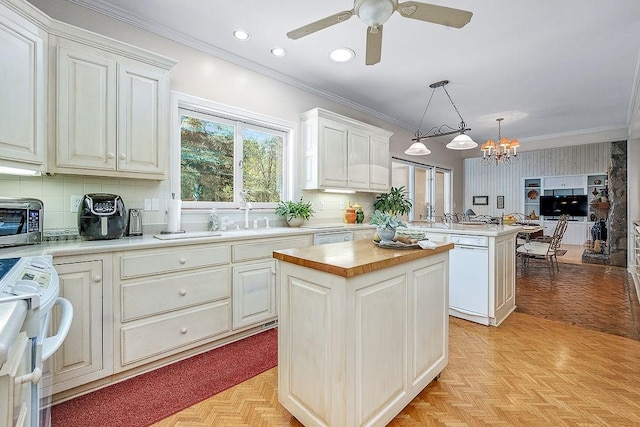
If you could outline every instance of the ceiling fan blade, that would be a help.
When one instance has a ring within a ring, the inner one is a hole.
[[[288,38],[295,40],[320,30],[345,21],[352,17],[355,13],[354,10],[341,12],[300,27],[291,31],[286,34]]]
[[[367,31],[366,48],[366,65],[373,65],[381,61],[381,57],[382,41],[383,25],[368,27]]]
[[[433,23],[456,28],[461,28],[467,24],[471,19],[473,13],[468,11],[441,6],[412,1],[407,1],[398,5],[396,10],[404,17]]]

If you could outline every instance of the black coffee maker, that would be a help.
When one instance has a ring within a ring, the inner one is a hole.
[[[112,239],[117,239],[122,237],[126,229],[126,211],[123,200],[118,195],[103,193],[92,193],[83,195],[77,214],[79,235],[89,240]]]

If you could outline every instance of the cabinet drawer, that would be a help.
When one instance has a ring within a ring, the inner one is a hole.
[[[311,235],[306,235],[293,238],[270,240],[261,240],[257,242],[240,244],[233,245],[232,249],[234,262],[238,262],[266,258],[271,258],[274,250],[312,246],[312,242],[313,240]]]
[[[194,248],[172,248],[167,250],[157,251],[129,252],[122,256],[121,261],[121,279],[125,279],[143,276],[191,269],[226,264],[230,263],[230,250],[228,245],[221,246],[201,246]]]
[[[123,366],[134,362],[170,351],[225,332],[230,331],[230,304],[229,300],[219,302],[181,311],[130,326],[122,327],[120,331],[121,347],[121,362]]]
[[[122,322],[184,308],[195,305],[214,301],[230,297],[230,267],[224,267],[219,269],[203,271],[171,277],[155,278],[147,281],[122,285]]]

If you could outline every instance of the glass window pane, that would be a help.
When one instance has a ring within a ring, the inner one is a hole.
[[[248,192],[247,200],[251,202],[278,202],[281,198],[283,182],[283,137],[266,131],[249,128],[243,128],[242,134],[243,140],[243,155],[242,182],[243,190]]]
[[[181,196],[183,200],[201,201],[234,202],[234,126],[205,119],[181,115]]]

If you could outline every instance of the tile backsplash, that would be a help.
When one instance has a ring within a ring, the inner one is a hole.
[[[142,209],[144,233],[156,233],[165,229],[167,222],[167,202],[170,198],[170,181],[155,181],[63,175],[32,177],[22,177],[7,175],[0,175],[0,197],[32,197],[43,201],[45,209],[44,230],[68,230],[77,228],[77,213],[71,209],[73,196],[81,196],[88,193],[109,193],[121,195],[127,209],[134,208]],[[303,200],[313,202],[315,213],[310,223],[342,222],[344,218],[345,205],[358,203],[362,206],[368,219],[375,195],[362,193],[352,194],[337,194],[312,191],[302,191]],[[189,211],[182,210],[182,228],[188,231],[205,230],[208,219],[208,211],[201,210]],[[281,226],[285,224],[270,210],[256,210],[251,212],[251,223],[256,218],[269,217],[271,226]],[[220,215],[228,216],[232,220],[244,228],[244,213],[237,209],[219,211]]]
[[[163,224],[167,222],[165,218],[166,202],[170,196],[169,181],[152,181],[128,179],[101,178],[77,176],[59,176],[22,177],[7,175],[0,175],[0,197],[32,197],[42,200],[45,208],[44,225],[44,230],[59,229],[77,229],[77,219],[76,212],[71,210],[72,196],[82,196],[88,193],[108,193],[117,194],[121,196],[127,209],[132,208],[144,208],[144,199],[157,199],[156,210],[143,211],[143,224]]]

